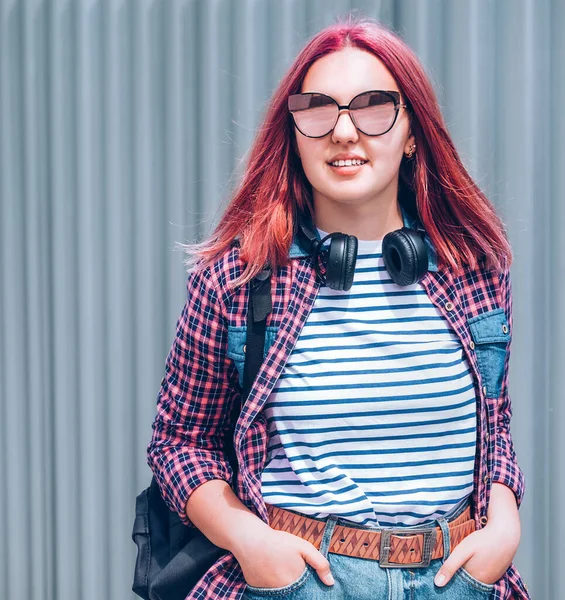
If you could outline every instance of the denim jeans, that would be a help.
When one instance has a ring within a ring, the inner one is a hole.
[[[443,517],[414,527],[414,529],[436,526],[442,527],[444,543],[444,557],[431,561],[428,567],[389,568],[380,566],[379,561],[328,553],[331,536],[336,525],[352,525],[348,521],[332,516],[323,519],[326,523],[320,551],[328,560],[335,582],[334,586],[327,586],[319,578],[315,570],[308,563],[302,574],[295,582],[280,588],[259,588],[248,585],[243,596],[244,600],[257,600],[266,598],[290,600],[425,600],[437,598],[464,600],[488,599],[494,586],[478,581],[463,569],[459,570],[446,585],[440,588],[434,585],[434,578],[444,561],[448,558],[450,551],[449,532],[447,523],[462,513],[467,505],[463,504],[457,507]]]

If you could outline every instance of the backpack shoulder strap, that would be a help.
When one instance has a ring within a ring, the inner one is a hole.
[[[271,270],[267,267],[250,282],[248,308],[246,346],[242,392],[240,405],[234,403],[231,415],[232,437],[234,429],[244,404],[263,361],[267,316],[272,310],[271,285]],[[235,482],[238,471],[238,464],[233,443],[229,443],[226,448],[227,457],[232,467]]]
[[[246,400],[263,361],[266,327],[266,319],[272,310],[271,283],[271,270],[269,266],[259,273],[250,283],[247,324],[246,348],[242,392],[242,405]]]

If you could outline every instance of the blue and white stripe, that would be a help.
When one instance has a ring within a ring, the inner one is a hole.
[[[393,283],[385,268],[381,252],[382,241],[360,241],[353,288],[346,292],[322,288],[282,375],[265,406],[269,429],[268,459],[262,475],[262,492],[266,502],[319,518],[332,514],[366,526],[411,526],[443,515],[472,493],[476,438],[476,401],[472,378],[459,340],[419,283],[403,288]]]

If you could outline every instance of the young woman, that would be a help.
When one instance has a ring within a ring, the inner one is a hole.
[[[499,217],[463,166],[444,123],[432,88],[415,54],[393,33],[370,20],[350,21],[323,29],[302,49],[275,92],[252,149],[242,183],[209,241],[189,247],[188,297],[166,365],[148,458],[166,501],[188,526],[197,526],[215,544],[229,551],[207,572],[186,598],[372,599],[377,598],[529,598],[525,585],[512,563],[520,538],[519,510],[525,482],[516,461],[510,433],[511,406],[508,391],[508,362],[512,323],[509,269],[512,254]],[[249,282],[268,265],[271,269],[272,310],[267,318],[266,357],[234,428],[229,415],[241,398]],[[225,453],[227,445],[234,444],[239,468],[236,478]]]

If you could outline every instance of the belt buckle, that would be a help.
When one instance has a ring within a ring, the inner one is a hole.
[[[431,528],[412,529],[406,528],[392,528],[381,531],[380,550],[379,565],[382,567],[396,568],[417,567],[426,567],[430,565],[431,557],[436,541],[436,527]],[[389,558],[391,548],[390,537],[392,534],[399,535],[406,535],[423,534],[422,561],[411,563],[390,563]]]

